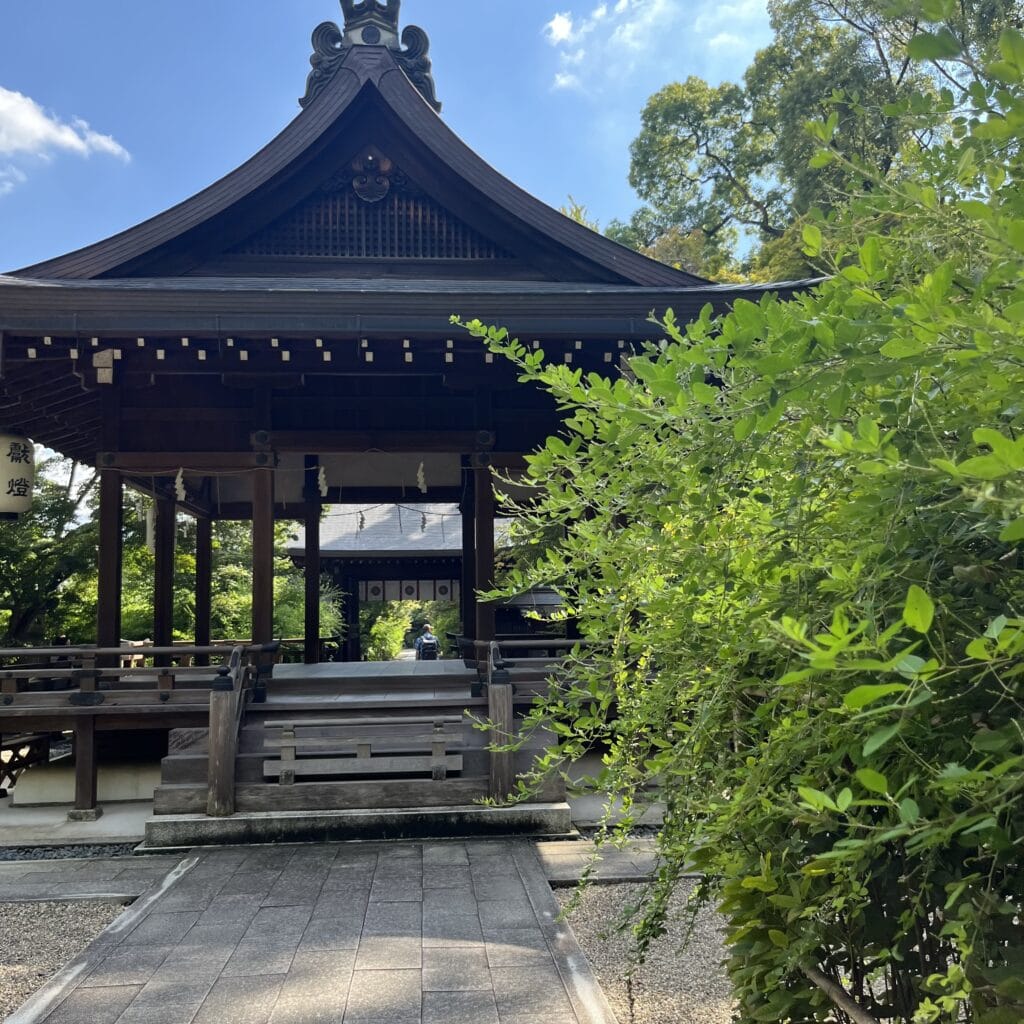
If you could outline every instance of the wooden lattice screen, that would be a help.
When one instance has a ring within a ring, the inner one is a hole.
[[[427,197],[393,192],[377,203],[367,203],[351,190],[315,196],[233,250],[243,255],[287,257],[368,258],[430,260],[490,260],[510,258],[509,254]]]

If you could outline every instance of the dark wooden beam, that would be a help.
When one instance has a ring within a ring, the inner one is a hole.
[[[199,471],[235,471],[273,466],[273,456],[266,452],[213,452],[205,451],[183,452],[99,452],[96,464],[102,469],[117,469],[127,472],[149,475],[174,474],[180,469]]]
[[[196,520],[196,564],[195,587],[195,646],[209,646],[211,641],[212,589],[212,542],[213,524],[209,518],[201,517]],[[196,663],[209,665],[209,657],[203,655]]]
[[[425,503],[451,503],[459,501],[462,496],[461,488],[452,487],[429,488],[426,494],[396,486],[388,488],[353,487],[331,488],[322,504],[371,505],[408,502]],[[209,510],[210,516],[216,521],[251,521],[252,509],[250,502],[223,502],[219,504],[212,504]],[[274,516],[277,521],[303,520],[305,516],[305,502],[275,503]]]
[[[131,489],[152,498],[154,501],[171,495],[173,483],[169,478],[159,478],[151,476],[125,476],[125,485]],[[211,507],[208,500],[196,492],[190,484],[186,484],[186,499],[177,502],[179,510],[199,519],[211,517]]]
[[[495,500],[490,465],[478,465],[473,468],[475,497],[474,519],[475,525],[475,590],[486,591],[493,588],[495,569],[495,538],[494,534]],[[476,600],[476,641],[492,641],[495,634],[495,609],[493,603]]]
[[[253,444],[280,452],[307,452],[330,453],[375,451],[400,453],[409,452],[422,452],[461,453],[486,449],[494,444],[494,435],[486,431],[320,431],[275,431],[255,433],[252,438]]]
[[[248,422],[252,416],[247,408],[235,408],[211,405],[207,406],[154,407],[150,406],[123,409],[122,417],[123,421],[148,423],[155,422],[169,422],[173,423],[188,422]]]
[[[173,640],[174,582],[174,572],[176,529],[176,505],[173,499],[161,498],[155,502],[153,611],[153,640],[156,647],[169,647]],[[157,658],[155,664],[170,664],[170,658]]]
[[[319,488],[319,459],[315,456],[307,456],[305,460],[305,561],[304,568],[305,590],[305,626],[304,659],[306,664],[318,664],[320,659],[320,588],[321,568],[320,545],[321,500]]]
[[[254,643],[268,643],[273,639],[274,525],[273,471],[269,469],[256,469],[252,474],[253,499],[252,508],[252,545],[253,555],[252,578],[252,639]]]
[[[463,634],[472,639],[476,639],[476,598],[475,591],[476,569],[475,514],[475,491],[474,470],[467,468],[463,470],[465,480],[464,493],[460,508],[462,515],[462,552],[460,598]]]
[[[75,721],[74,730],[75,779],[75,800],[73,810],[69,812],[68,819],[75,821],[86,821],[95,820],[102,815],[102,811],[98,806],[98,770],[96,746],[96,726],[95,717],[86,716]]]
[[[113,648],[120,645],[123,541],[123,492],[121,474],[115,470],[105,470],[100,473],[97,620],[97,645],[102,648]]]

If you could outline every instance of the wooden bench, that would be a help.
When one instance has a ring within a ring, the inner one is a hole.
[[[457,717],[439,717],[329,720],[277,721],[264,723],[266,730],[280,730],[280,735],[265,738],[264,747],[278,750],[278,758],[264,761],[264,777],[278,777],[280,785],[291,785],[300,777],[360,777],[378,775],[428,775],[434,781],[445,781],[449,772],[462,772],[463,755],[449,752],[464,747],[464,719]]]

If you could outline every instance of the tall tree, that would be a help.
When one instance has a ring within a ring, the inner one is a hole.
[[[0,523],[0,636],[5,644],[17,645],[46,639],[48,634],[62,633],[65,624],[59,610],[68,595],[68,584],[80,573],[95,566],[96,530],[88,504],[94,492],[95,473],[51,455],[38,463],[36,492],[31,511],[16,521]]]
[[[742,235],[754,243],[745,268],[755,277],[776,279],[813,274],[818,268],[803,255],[796,223],[814,207],[826,214],[877,171],[892,174],[902,146],[914,135],[925,144],[948,129],[948,119],[932,117],[926,126],[904,116],[910,100],[958,83],[962,65],[945,59],[958,54],[975,61],[991,48],[1001,29],[1022,22],[1020,0],[922,0],[908,13],[883,0],[772,0],[769,5],[775,40],[757,54],[739,84],[727,82],[714,86],[696,76],[667,86],[650,98],[642,116],[641,132],[633,144],[630,180],[647,205],[628,225],[612,224],[609,234],[650,249],[656,240],[642,237],[644,227],[689,234],[697,230],[722,252],[736,255],[736,239]],[[814,142],[804,129],[807,121],[833,118],[835,146],[844,159],[827,163],[814,162]],[[943,17],[946,23],[930,44],[920,42],[922,16]]]

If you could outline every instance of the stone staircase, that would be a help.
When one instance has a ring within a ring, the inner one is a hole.
[[[243,719],[235,770],[236,818],[252,815],[317,815],[341,812],[385,812],[391,809],[426,811],[458,808],[485,811],[479,804],[488,794],[490,758],[487,733],[474,728],[465,713],[486,719],[487,705],[475,673],[457,662],[346,665],[277,666],[269,683],[266,703],[250,704]],[[415,774],[302,780],[286,786],[265,773],[265,763],[275,755],[269,736],[280,736],[281,728],[268,728],[268,723],[301,722],[314,727],[318,722],[349,723],[357,733],[368,720],[378,724],[374,728],[386,738],[392,720],[398,734],[402,721],[459,718],[461,769],[438,781],[421,772]],[[206,730],[172,732],[168,756],[163,760],[161,783],[155,793],[153,822],[205,815],[207,800],[208,748]],[[556,779],[536,800],[561,806],[565,798],[564,785]],[[534,753],[524,750],[516,756],[516,771],[526,771]],[[568,819],[560,817],[556,831],[568,831]]]

